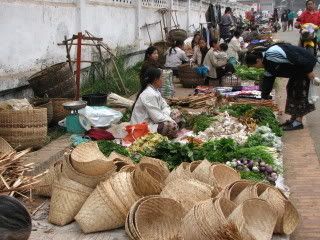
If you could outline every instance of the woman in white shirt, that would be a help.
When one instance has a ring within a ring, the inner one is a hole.
[[[234,36],[231,40],[229,44],[228,43],[228,48],[227,53],[229,57],[230,62],[234,65],[239,61],[239,55],[244,53],[248,50],[242,48],[241,46],[240,37],[241,35],[239,31],[235,31]],[[233,64],[234,62],[235,64]]]
[[[135,124],[144,122],[148,123],[149,126],[153,132],[157,132],[161,134],[170,138],[175,138],[179,129],[178,125],[181,120],[180,118],[181,114],[176,110],[172,110],[166,102],[159,91],[162,86],[163,82],[162,77],[162,73],[161,69],[155,68],[149,68],[146,73],[146,77],[143,82],[141,89],[133,106],[133,110],[131,118],[131,124]]]
[[[173,73],[176,77],[178,74],[178,68],[180,65],[189,61],[189,59],[186,54],[184,50],[182,50],[183,48],[184,42],[179,40],[177,40],[174,47],[171,47],[166,53],[166,60],[165,67],[170,69],[173,70]]]

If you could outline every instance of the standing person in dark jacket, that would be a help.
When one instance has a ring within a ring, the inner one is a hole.
[[[287,29],[288,25],[288,14],[287,10],[284,10],[281,16],[281,20],[283,31],[284,33]]]
[[[232,16],[232,11],[230,7],[226,7],[225,12],[226,13],[222,16],[220,26],[220,36],[223,40],[228,42],[229,41],[231,40],[232,36],[230,29],[234,26],[235,22],[234,24]]]
[[[313,70],[316,64],[317,60],[315,57],[303,48],[291,45],[286,43],[276,44],[267,49],[255,49],[247,55],[246,59],[247,65],[258,68],[264,68],[266,71],[261,84],[262,98],[266,99],[270,98],[270,93],[272,90],[276,77],[290,78],[287,85],[287,99],[285,112],[291,116],[291,119],[287,120],[282,126],[285,131],[303,129],[303,125],[302,120],[305,115],[315,110],[315,105],[308,102],[308,94],[310,85],[310,81],[314,81],[315,77]]]
[[[159,56],[157,48],[153,46],[151,46],[146,50],[145,55],[144,61],[143,63],[140,72],[140,83],[142,83],[144,81],[145,75],[148,69],[153,68],[159,68],[161,67],[159,61],[158,63]]]

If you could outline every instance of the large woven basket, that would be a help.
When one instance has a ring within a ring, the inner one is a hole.
[[[75,92],[76,86],[74,76],[67,63],[63,62],[64,63],[59,63],[49,67],[31,76],[28,80],[36,96],[41,97],[45,95],[51,98],[75,98]]]
[[[165,53],[169,47],[170,45],[169,43],[164,41],[159,41],[161,42],[157,42],[152,45],[155,46],[157,48],[159,57],[158,61],[162,67],[165,63],[166,59]]]
[[[93,190],[93,189],[85,186],[81,184],[67,178],[62,177],[55,182],[53,186],[52,195],[48,220],[52,223],[58,225],[63,226],[73,221],[74,218],[81,208],[82,206]]]
[[[36,149],[41,147],[45,144],[47,137],[47,109],[43,108],[37,108],[30,110],[22,110],[18,111],[8,110],[1,111],[0,116],[0,136],[7,140],[11,146],[16,149],[25,149],[31,147]]]
[[[191,64],[183,64],[178,67],[179,75],[180,80],[184,88],[194,88],[200,85],[204,85],[205,83],[205,78],[198,75],[195,71],[190,65]]]
[[[53,105],[51,100],[47,101],[49,102],[38,104],[33,105],[39,108],[46,108],[47,110],[47,121],[49,126],[53,118]]]
[[[186,40],[188,36],[186,31],[182,29],[173,29],[169,31],[168,36],[168,41],[172,42],[170,43],[174,43],[174,42],[179,40],[180,41],[184,41]]]
[[[50,100],[52,100],[53,112],[52,124],[53,123],[57,123],[65,118],[70,112],[68,110],[64,109],[63,104],[64,103],[71,101],[72,101],[72,99],[64,98],[54,98]]]

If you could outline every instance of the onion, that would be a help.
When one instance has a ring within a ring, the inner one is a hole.
[[[238,160],[236,163],[238,164],[236,165],[242,165],[242,162]]]
[[[246,161],[245,159],[243,162],[244,165],[247,165],[248,163],[247,159]]]
[[[231,162],[231,167],[235,168],[237,165],[237,163],[235,162]]]
[[[266,163],[263,161],[261,161],[260,164],[261,167],[266,166]]]
[[[248,168],[251,169],[253,168],[254,164],[255,163],[251,160],[249,160],[247,164]]]
[[[265,172],[266,168],[265,166],[260,166],[259,170],[261,171],[259,172]]]
[[[277,173],[273,172],[273,174],[272,172],[270,176],[274,179],[276,180],[274,181],[276,181],[278,177]]]
[[[270,174],[273,172],[273,168],[271,166],[267,165],[265,167],[267,173]]]

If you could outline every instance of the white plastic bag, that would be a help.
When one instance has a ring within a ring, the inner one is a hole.
[[[311,82],[309,88],[308,97],[308,101],[310,104],[314,104],[318,101],[319,97],[317,93],[317,86],[312,83],[314,82]]]
[[[104,106],[97,106],[93,107],[87,106],[84,108],[79,110],[79,119],[81,124],[86,130],[90,130],[92,126],[93,127],[107,127],[111,125],[111,124],[118,123],[124,115],[120,112]]]

